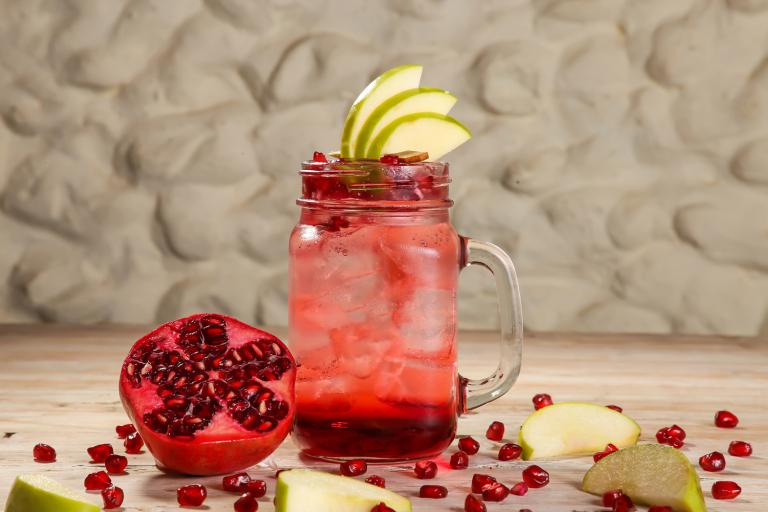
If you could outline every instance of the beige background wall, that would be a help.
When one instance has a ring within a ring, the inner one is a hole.
[[[512,253],[522,277],[527,325],[535,329],[710,332],[749,334],[768,331],[768,0],[510,0],[482,1],[398,0],[357,2],[336,0],[0,0],[0,321],[153,322],[203,308],[229,312],[245,320],[277,324],[286,322],[286,237],[296,217],[297,163],[315,148],[335,149],[346,109],[359,90],[382,69],[401,63],[425,64],[424,85],[447,87],[461,98],[454,113],[474,131],[475,139],[450,156],[454,172],[455,223],[464,233],[494,241]],[[491,281],[477,270],[463,277],[462,326],[495,326]]]

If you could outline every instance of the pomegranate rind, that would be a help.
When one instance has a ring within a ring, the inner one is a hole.
[[[86,501],[86,497],[75,492],[56,481],[42,475],[18,475],[6,500],[5,512],[100,512],[100,507]]]
[[[133,387],[126,373],[124,364],[120,374],[119,391],[124,408],[144,441],[145,445],[156,461],[157,466],[162,469],[189,475],[216,475],[232,473],[250,467],[266,458],[278,447],[291,431],[295,409],[295,389],[296,366],[294,358],[284,343],[273,335],[222,314],[201,313],[163,324],[144,336],[133,345],[129,354],[150,341],[174,339],[182,325],[209,316],[215,316],[225,319],[227,332],[243,339],[234,339],[230,335],[229,346],[236,348],[254,339],[267,339],[278,344],[284,355],[292,362],[292,367],[283,374],[280,379],[261,383],[289,406],[288,413],[273,430],[263,433],[247,430],[221,411],[215,414],[209,426],[197,433],[192,441],[182,441],[150,429],[143,421],[144,414],[161,404],[162,400],[156,394],[157,386],[149,383],[138,388]],[[168,342],[168,346],[181,350]]]

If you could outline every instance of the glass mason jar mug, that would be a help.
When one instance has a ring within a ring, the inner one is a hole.
[[[300,173],[302,181],[301,217],[290,238],[289,343],[298,363],[296,416],[293,437],[306,455],[331,460],[366,459],[370,461],[393,462],[436,456],[449,446],[456,433],[458,415],[495,399],[507,392],[519,375],[522,345],[522,313],[517,280],[511,259],[497,246],[458,236],[449,221],[448,164],[437,162],[389,165],[378,162],[305,162]],[[456,293],[460,268],[477,263],[493,272],[498,292],[501,330],[501,360],[494,374],[482,380],[465,379],[458,374],[456,338]]]

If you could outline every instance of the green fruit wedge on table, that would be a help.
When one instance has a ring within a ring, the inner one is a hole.
[[[100,507],[86,501],[86,497],[69,489],[58,482],[42,475],[21,475],[16,478],[6,501],[5,512],[100,512]]]
[[[567,455],[589,455],[602,450],[610,443],[619,448],[635,445],[640,435],[640,427],[635,421],[623,414],[601,405],[581,402],[562,402],[542,408],[531,414],[524,422],[519,433],[519,442],[523,450],[522,454],[523,460],[528,460]]]
[[[371,143],[368,150],[367,158],[377,158],[383,154],[396,153],[412,149],[417,149],[428,153],[431,160],[436,160],[465,142],[471,138],[471,134],[467,128],[458,121],[449,116],[431,112],[421,112],[403,116],[389,123]]]
[[[348,477],[307,469],[295,469],[281,472],[278,478],[275,497],[275,512],[369,512],[375,506],[382,502],[397,512],[411,512],[412,506],[408,499],[389,490]]]
[[[619,489],[637,504],[652,506],[669,506],[676,512],[706,512],[706,507],[700,485],[699,478],[694,467],[683,453],[670,446],[654,444],[636,446],[617,451],[605,457],[598,462],[585,474],[582,484],[583,491],[600,496],[606,492]]]

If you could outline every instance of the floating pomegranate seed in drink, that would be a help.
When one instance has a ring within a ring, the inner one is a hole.
[[[724,500],[733,499],[740,495],[741,491],[741,487],[733,481],[716,481],[712,487],[712,497],[719,500]]]
[[[524,482],[531,488],[538,488],[546,486],[549,482],[549,473],[537,465],[532,465],[523,470],[522,474]]]
[[[634,504],[631,499],[626,495],[622,494],[617,496],[612,506],[612,512],[628,512],[635,509]]]
[[[207,497],[207,490],[203,485],[195,484],[188,485],[177,488],[177,500],[179,504],[184,507],[194,507],[201,506]]]
[[[113,447],[109,444],[101,444],[87,448],[87,451],[91,458],[91,462],[100,463],[104,463],[108,456],[114,454]]]
[[[446,487],[439,485],[424,485],[420,487],[419,496],[423,498],[437,499],[441,499],[447,497],[448,491]]]
[[[485,504],[477,498],[471,494],[468,494],[465,500],[464,507],[464,512],[487,512]]]
[[[256,512],[258,509],[258,502],[255,495],[246,492],[241,495],[234,503],[234,512]]]
[[[498,421],[493,421],[489,426],[486,433],[486,437],[490,440],[495,441],[501,441],[503,438],[505,430],[504,424]]]
[[[479,442],[470,436],[467,436],[459,439],[458,444],[459,449],[469,455],[473,455],[477,453],[480,447]],[[502,433],[503,431],[503,425],[502,427]]]
[[[414,471],[418,479],[431,479],[435,477],[437,473],[437,465],[432,461],[420,461],[415,464]]]
[[[512,443],[507,443],[502,445],[499,451],[498,455],[498,459],[502,461],[506,461],[516,459],[521,455],[522,449],[519,445]]]
[[[482,496],[485,501],[496,502],[500,502],[507,498],[511,491],[504,485],[498,482],[494,482],[484,487],[482,492]]]
[[[99,471],[87,475],[84,481],[84,485],[86,490],[100,490],[105,489],[111,486],[112,484],[111,478],[109,476],[105,471]]]
[[[388,506],[383,502],[380,502],[380,503],[376,505],[372,508],[370,512],[395,512],[395,510]]]
[[[466,453],[462,451],[458,451],[451,456],[450,461],[450,466],[454,469],[465,469],[468,467],[469,457]]]
[[[141,437],[138,432],[133,432],[126,437],[124,443],[125,448],[127,453],[132,454],[137,454],[141,453],[144,443]]]
[[[611,443],[606,445],[605,450],[598,452],[593,455],[593,459],[595,463],[597,462],[606,456],[619,450],[617,447]]]
[[[496,482],[495,478],[489,475],[481,474],[474,474],[472,480],[471,489],[473,493],[482,493],[483,489],[487,486],[491,484]]]
[[[376,475],[372,475],[365,479],[367,483],[378,486],[379,487],[384,488],[386,487],[385,483],[385,479],[383,477]]]
[[[531,399],[536,410],[552,405],[553,403],[552,399],[550,395],[545,393],[537,394]]]
[[[124,500],[124,491],[119,487],[111,486],[100,491],[104,505],[103,509],[112,509],[117,508],[121,506]]]
[[[389,165],[397,165],[401,163],[399,158],[398,155],[392,154],[385,154],[380,157],[379,161],[382,163]]]
[[[123,439],[132,433],[136,431],[134,425],[129,423],[130,424],[120,425],[116,426],[115,428],[118,438]]]
[[[528,485],[524,482],[519,482],[515,484],[510,488],[510,493],[514,495],[521,496],[525,495],[529,491]]]
[[[364,460],[360,459],[356,459],[340,463],[340,470],[343,476],[358,476],[366,473],[367,469],[367,464]]]
[[[674,512],[672,508],[668,506],[651,506],[648,510],[648,512]]]
[[[715,418],[715,426],[722,428],[734,428],[738,425],[739,421],[738,417],[730,411],[725,410],[721,410],[716,413]]]
[[[232,492],[243,492],[245,484],[251,481],[250,476],[245,472],[240,472],[230,475],[224,476],[222,479],[222,485],[224,490]]]
[[[312,161],[315,162],[327,162],[327,159],[325,154],[321,152],[317,151],[314,151]]]
[[[104,462],[107,472],[111,474],[119,474],[124,472],[128,462],[126,457],[121,455],[112,454],[108,456]]]
[[[36,444],[33,449],[33,457],[36,462],[54,462],[56,459],[56,452],[54,448],[48,445],[43,443]]]
[[[607,408],[614,410],[620,413],[624,412],[623,411],[623,408],[619,406],[610,404],[612,405],[606,405]]]
[[[726,461],[722,453],[715,451],[704,455],[699,458],[699,463],[700,467],[706,471],[711,472],[718,472],[723,470],[726,466]]]
[[[742,441],[732,441],[729,446],[728,453],[733,456],[742,457],[749,457],[752,453],[752,447],[749,443]]]

